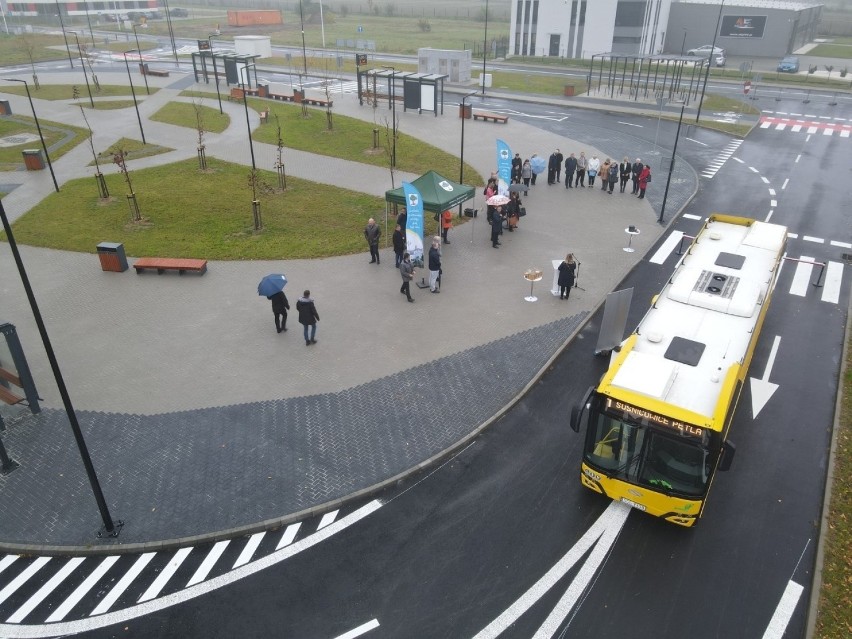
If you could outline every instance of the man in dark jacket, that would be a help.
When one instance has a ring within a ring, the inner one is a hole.
[[[555,155],[555,183],[561,183],[561,174],[564,157],[560,150],[556,148]]]
[[[275,324],[277,332],[287,331],[286,324],[288,314],[287,312],[290,307],[286,296],[282,290],[267,298],[272,302],[272,309],[275,319]]]
[[[577,167],[577,160],[575,157],[574,153],[571,153],[565,161],[565,169],[566,177],[565,182],[566,188],[573,188],[572,184]]]
[[[643,170],[644,166],[640,158],[637,158],[635,162],[632,165],[632,194],[636,195],[639,191],[639,176]]]
[[[404,232],[398,223],[392,236],[393,245],[395,256],[395,267],[398,268],[402,261],[404,251],[405,253],[406,243]]]
[[[548,163],[548,177],[547,181],[548,185],[553,185],[556,178],[557,167],[560,165],[555,151],[549,156]]]
[[[499,240],[499,236],[502,232],[502,225],[504,217],[503,206],[497,206],[495,211],[492,216],[491,225],[491,240],[493,248],[499,248],[500,243]]]
[[[310,290],[305,290],[302,297],[297,302],[296,308],[299,314],[299,322],[303,324],[306,346],[317,343],[315,338],[316,330],[316,324],[320,319],[313,299],[310,296]]]
[[[371,259],[370,263],[375,263],[380,264],[379,249],[379,239],[381,235],[381,230],[373,218],[370,218],[367,225],[364,230],[364,235],[368,243],[370,251]]]
[[[428,264],[430,275],[430,291],[433,293],[440,293],[438,281],[439,282],[441,267],[440,238],[433,238],[428,257]]]

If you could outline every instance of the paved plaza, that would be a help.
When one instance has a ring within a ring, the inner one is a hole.
[[[154,547],[279,524],[324,508],[411,471],[487,425],[522,393],[665,230],[656,222],[663,185],[658,176],[644,201],[626,194],[548,186],[544,175],[523,202],[528,212],[516,233],[504,233],[500,250],[491,249],[480,184],[473,205],[483,214],[453,229],[443,251],[443,284],[440,296],[412,286],[415,304],[405,303],[391,249],[383,248],[381,266],[370,265],[366,242],[362,253],[326,259],[212,262],[203,277],[103,272],[96,255],[20,246],[22,256],[113,517],[126,522],[119,539],[95,540],[100,520],[50,367],[8,245],[0,244],[0,319],[16,325],[43,403],[38,416],[18,407],[0,407],[8,425],[2,441],[21,467],[0,479],[0,547],[15,549],[54,546],[87,548]],[[523,157],[559,150],[615,158],[642,155],[631,139],[570,130],[573,139],[552,134],[515,116],[506,124],[468,121],[465,126],[465,159],[484,176],[496,169],[495,139],[501,138]],[[197,131],[150,120],[152,115],[186,88],[208,89],[184,74],[150,80],[162,89],[139,103],[147,141],[178,150],[133,161],[130,170],[195,158]],[[287,175],[382,196],[391,186],[388,169],[286,149]],[[320,314],[316,345],[307,349],[293,310],[285,333],[276,334],[269,302],[255,293],[258,280],[270,271],[287,274],[290,305],[309,287]],[[451,94],[444,115],[398,111],[400,130],[458,156],[462,126]],[[2,201],[13,222],[54,190],[49,171],[0,173],[0,186],[15,186]],[[232,123],[223,133],[206,135],[207,156],[251,165],[243,103],[222,101]],[[133,110],[99,111],[92,124],[96,149],[139,134]],[[552,263],[571,251],[580,259],[579,286],[566,302],[551,294]],[[88,145],[82,144],[53,163],[59,184],[93,175]],[[672,215],[694,194],[698,180],[684,162],[666,205]],[[39,119],[83,126],[79,111],[66,103],[36,100]],[[373,122],[373,110],[347,94],[335,96],[334,113]],[[257,166],[272,170],[278,152],[274,146],[254,143]],[[531,287],[522,274],[533,267],[545,274],[535,287],[538,302],[526,302]],[[98,72],[102,84],[126,84],[127,75]],[[643,231],[632,240],[636,253],[623,252],[630,224]],[[26,97],[10,96],[14,113],[29,113]],[[43,74],[42,83],[69,83],[65,74]],[[433,169],[453,179],[458,176],[458,164]],[[398,172],[396,184],[417,176]],[[374,211],[384,230],[385,210]],[[570,109],[556,98],[553,109]]]

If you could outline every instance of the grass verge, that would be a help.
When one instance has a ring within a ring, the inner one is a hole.
[[[48,100],[70,100],[84,96],[88,97],[84,83],[76,85],[48,85],[44,84],[37,90],[31,86],[30,91],[33,98]],[[130,92],[130,86],[101,84],[99,89],[92,89],[93,97],[129,96]],[[0,93],[7,93],[17,95],[26,95],[26,90],[24,86],[6,86],[0,85]],[[78,95],[74,96],[74,87],[77,87]],[[152,87],[151,94],[155,93],[158,89]]]
[[[230,117],[226,114],[220,114],[217,109],[200,104],[200,100],[196,99],[196,104],[191,104],[179,102],[169,102],[149,119],[156,121],[194,129],[198,128],[199,117],[204,130],[209,132],[220,133],[226,129],[230,123]]]
[[[9,147],[0,147],[0,170],[15,170],[24,164],[21,152],[25,149],[41,149],[41,141],[37,138],[38,131],[33,118],[21,115],[0,117],[0,137],[25,134],[36,136],[32,141]],[[88,137],[89,133],[87,129],[39,119],[44,139],[50,153],[51,161],[55,161]],[[74,135],[69,142],[55,149],[50,148],[70,133]]]
[[[830,43],[832,44],[820,44],[818,45],[807,53],[808,56],[849,59],[852,59],[852,46],[845,44]]]
[[[331,186],[288,177],[286,190],[260,195],[264,230],[255,233],[252,226],[251,191],[247,184],[249,168],[216,160],[208,160],[208,171],[199,171],[197,159],[131,172],[130,176],[143,218],[141,223],[131,223],[125,194],[129,191],[121,174],[105,176],[112,198],[106,202],[99,201],[95,182],[88,177],[64,184],[60,195],[53,193],[14,223],[16,238],[21,244],[92,253],[100,241],[122,242],[129,256],[191,257],[218,260],[241,259],[286,259],[317,258],[365,251],[363,229],[369,217],[384,218],[384,201],[380,198]],[[267,184],[277,185],[277,177],[272,171],[258,171]],[[434,226],[431,216],[425,215],[429,222]]]
[[[129,138],[122,138],[112,144],[109,148],[98,152],[98,161],[111,163],[116,152],[123,149],[127,161],[160,154],[172,151],[173,149],[156,145],[142,143],[141,141]],[[90,166],[94,165],[93,161]]]

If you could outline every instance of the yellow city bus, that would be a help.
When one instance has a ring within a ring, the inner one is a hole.
[[[610,368],[572,411],[571,428],[577,432],[587,429],[580,480],[588,488],[650,514],[685,527],[693,526],[701,515],[716,471],[729,469],[736,448],[727,437],[786,249],[787,230],[784,226],[715,213],[710,216],[635,330],[612,354]]]

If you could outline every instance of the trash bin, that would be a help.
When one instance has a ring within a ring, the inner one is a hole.
[[[123,272],[128,269],[128,265],[123,245],[119,243],[103,242],[97,245],[97,251],[103,271],[118,272]]]
[[[0,115],[12,115],[12,111],[9,100],[0,100]]]
[[[564,96],[569,97],[573,97],[575,94],[575,86],[573,85],[565,85],[564,88]]]
[[[460,103],[459,108],[459,118],[470,119],[472,116],[472,105],[468,104],[461,105]]]
[[[258,84],[258,91],[257,96],[263,98],[267,98],[269,94],[269,84]]]
[[[23,157],[25,166],[27,170],[43,170],[45,167],[45,163],[43,153],[41,149],[31,149],[27,150],[22,150]]]
[[[464,215],[467,217],[477,217],[478,213],[477,209],[469,208],[465,208],[464,211]]]
[[[305,97],[305,91],[302,89],[294,89],[293,93],[294,97],[294,102],[299,104],[303,102]]]

